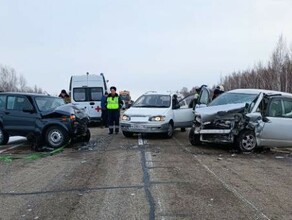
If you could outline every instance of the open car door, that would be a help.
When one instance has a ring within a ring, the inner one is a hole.
[[[199,98],[195,107],[196,108],[205,107],[212,101],[211,97],[211,93],[209,89],[207,87],[203,86],[200,92]]]
[[[181,128],[191,127],[192,126],[192,122],[194,118],[193,107],[192,102],[193,104],[194,97],[195,99],[194,95],[190,95],[179,101],[179,108],[173,108],[173,113],[174,127],[176,128],[180,127]]]

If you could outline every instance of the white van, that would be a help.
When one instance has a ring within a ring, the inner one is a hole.
[[[84,108],[90,119],[91,122],[101,122],[101,99],[103,95],[107,89],[107,80],[106,82],[103,72],[99,75],[91,74],[88,73],[84,75],[75,75],[71,76],[69,88],[70,95],[72,104],[73,103],[79,108]]]

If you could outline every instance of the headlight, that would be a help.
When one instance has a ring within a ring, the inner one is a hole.
[[[202,116],[198,115],[196,116],[195,117],[195,121],[199,123],[201,123],[201,117]]]
[[[165,116],[154,116],[149,119],[151,121],[155,121],[159,122],[160,121],[164,121],[165,120]]]
[[[131,120],[130,119],[130,117],[126,115],[123,115],[122,118],[122,120],[127,121]]]

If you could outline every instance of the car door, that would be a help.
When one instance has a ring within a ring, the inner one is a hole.
[[[6,108],[4,112],[3,120],[3,124],[4,128],[9,134],[10,135],[14,135],[25,136],[29,133],[34,131],[35,129],[35,123],[37,119],[38,115],[30,100],[26,96],[20,95],[8,95],[7,98],[6,104]]]
[[[261,140],[261,145],[265,146],[269,146],[282,147],[292,146],[292,138],[291,134],[292,126],[292,98],[280,97],[274,97],[276,98],[271,98],[268,104],[266,118],[264,126],[262,131],[259,137]]]
[[[195,108],[206,107],[211,101],[211,94],[210,90],[206,87],[202,87],[201,91],[200,92],[199,98],[196,106],[195,107]]]
[[[192,122],[194,118],[194,115],[192,105],[190,104],[194,98],[194,95],[189,95],[191,96],[188,96],[178,102],[179,104],[179,108],[175,109],[173,109],[173,114],[174,126],[177,127],[190,127],[192,126]]]

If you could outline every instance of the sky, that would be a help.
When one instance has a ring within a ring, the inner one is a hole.
[[[36,85],[51,94],[58,95],[62,88],[68,90],[71,75],[75,75],[104,73],[110,84],[116,86],[118,90],[130,90],[134,99],[147,91],[176,91],[186,87],[190,89],[196,85],[206,84],[211,86],[220,83],[220,78],[233,72],[250,68],[260,61],[267,62],[281,34],[288,44],[292,43],[292,0],[60,0],[0,0],[0,65],[12,67],[27,80],[27,84],[32,87]]]

